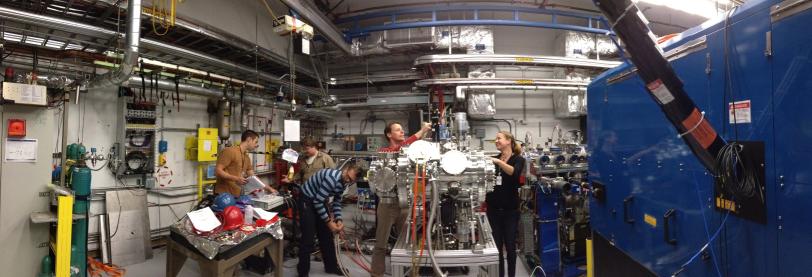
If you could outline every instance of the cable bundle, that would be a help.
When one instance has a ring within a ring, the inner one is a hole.
[[[115,277],[120,277],[125,276],[126,270],[115,265],[107,265],[91,257],[88,257],[88,275],[92,277],[99,277],[103,276],[102,273],[106,276]]]
[[[716,160],[717,175],[715,177],[723,192],[729,193],[738,199],[750,199],[754,197],[758,194],[760,201],[764,202],[764,197],[757,184],[757,175],[756,165],[747,159],[743,159],[741,154],[743,150],[744,146],[736,142],[732,142],[727,144],[721,148]]]

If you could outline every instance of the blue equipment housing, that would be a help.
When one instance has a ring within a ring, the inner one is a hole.
[[[559,221],[563,220],[561,217],[561,209],[565,209],[561,189],[549,188],[545,189],[540,185],[535,185],[536,205],[536,213],[538,217],[537,235],[538,241],[538,256],[540,261],[540,265],[548,276],[574,277],[581,276],[586,272],[581,267],[586,263],[584,256],[578,254],[575,258],[566,257],[562,251],[562,247],[569,247],[566,245],[562,245],[561,236],[567,236],[568,234],[560,234],[561,228]],[[546,275],[538,271],[533,277],[540,277]]]
[[[811,270],[812,249],[812,170],[807,159],[812,155],[812,109],[808,108],[812,100],[812,58],[812,38],[806,30],[812,21],[812,10],[808,2],[800,5],[778,5],[780,1],[750,0],[729,16],[713,19],[662,45],[671,63],[684,85],[685,90],[720,136],[727,142],[746,141],[745,147],[762,155],[764,206],[742,210],[739,203],[721,201],[717,197],[714,178],[691,152],[646,90],[645,85],[627,63],[595,78],[588,88],[589,176],[594,195],[590,200],[590,216],[595,242],[595,269],[598,276],[805,276]],[[736,124],[729,112],[729,104],[748,100],[750,121],[744,119],[746,109],[737,113]],[[629,263],[640,268],[639,272],[620,265]]]

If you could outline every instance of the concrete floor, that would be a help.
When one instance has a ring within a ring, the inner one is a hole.
[[[154,257],[143,263],[124,267],[127,271],[125,276],[140,277],[154,277],[165,276],[166,250],[165,248],[154,249]],[[342,261],[349,271],[351,277],[362,276],[370,276],[361,267],[356,264],[347,256],[350,252],[346,252],[342,257]],[[177,277],[191,277],[200,276],[200,269],[197,263],[192,260],[188,260]],[[324,272],[323,265],[320,261],[311,261],[311,269],[310,276],[317,277],[334,277],[337,275],[328,274]],[[283,276],[288,277],[297,277],[296,268],[299,259],[291,259],[284,262]],[[264,275],[260,275],[246,270],[239,270],[236,277],[244,277],[273,276],[273,273]],[[517,262],[517,271],[516,276],[529,276],[529,273],[520,262]],[[468,275],[451,275],[454,276],[477,276],[477,270],[471,270]],[[388,266],[386,276],[391,276],[391,267]],[[370,256],[366,256],[368,260],[372,260]]]
[[[166,254],[166,247],[155,249],[153,258],[143,263],[132,265],[125,267],[127,271],[125,276],[142,277],[154,277],[165,276]],[[344,252],[341,258],[344,265],[350,271],[350,276],[354,277],[369,276],[367,272],[350,259],[352,252]],[[179,274],[178,277],[189,277],[200,276],[200,269],[197,263],[193,260],[187,260]],[[323,264],[319,261],[311,261],[311,267],[310,276],[319,277],[336,277],[337,275],[328,274],[324,272]],[[297,277],[296,268],[299,259],[291,259],[284,262],[284,277]],[[342,211],[345,215],[347,228],[353,228],[354,221],[349,219],[360,211],[355,205],[346,205]],[[529,276],[529,271],[527,271],[521,262],[517,261],[517,269],[516,276]],[[237,277],[253,277],[262,276],[252,272],[244,270],[238,270]],[[374,214],[362,214],[363,221],[369,226],[374,225]],[[475,269],[471,269],[468,275],[457,274],[452,276],[477,276],[478,271]],[[391,276],[391,267],[388,262],[387,256],[387,276]],[[367,262],[371,260],[371,256],[365,254]],[[268,274],[264,276],[273,276],[273,274]]]
[[[144,263],[133,265],[126,267],[126,276],[142,277],[152,277],[165,276],[166,248],[155,249],[153,259],[148,260]],[[200,269],[197,263],[193,260],[187,260],[187,261],[177,277],[189,277],[200,276]],[[310,276],[319,277],[334,277],[335,275],[325,273],[322,262],[311,261],[311,272]],[[368,276],[358,265],[353,263],[350,259],[344,256],[343,261],[350,272],[351,276]],[[298,259],[285,260],[283,272],[285,277],[293,277],[297,276],[296,267]],[[263,276],[246,270],[239,270],[236,276],[241,277],[252,277]],[[273,276],[272,273],[264,276]]]

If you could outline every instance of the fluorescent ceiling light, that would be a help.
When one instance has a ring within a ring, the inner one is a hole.
[[[31,36],[27,36],[24,42],[28,44],[37,45],[42,45],[45,39],[43,38]]]
[[[21,41],[23,37],[21,34],[12,33],[8,32],[3,32],[3,38],[6,40],[8,40],[16,42],[21,42]]]
[[[712,18],[724,12],[724,8],[731,4],[729,0],[681,0],[677,1],[671,0],[632,0],[636,3],[645,3],[657,6],[661,6],[700,16],[706,18]],[[716,8],[718,3],[722,9]]]

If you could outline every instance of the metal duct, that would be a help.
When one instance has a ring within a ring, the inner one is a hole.
[[[315,7],[313,7],[307,0],[282,0],[282,2],[297,12],[315,28],[321,32],[327,39],[347,54],[352,54],[351,45],[345,41],[343,33],[323,14]]]
[[[494,54],[494,40],[493,31],[491,26],[450,26],[445,28],[441,27],[435,28],[434,43],[436,48],[443,49],[450,47],[455,48],[464,48],[468,54]],[[477,49],[478,45],[485,48]]]
[[[93,78],[87,86],[86,89],[93,89],[117,86],[130,79],[133,69],[138,62],[141,20],[141,0],[128,0],[128,15],[126,24],[127,28],[126,35],[126,44],[124,48],[124,57],[118,68],[100,76]]]
[[[225,96],[221,90],[211,89],[195,85],[180,83],[177,88],[181,91],[205,97],[217,98]],[[267,98],[257,97],[258,96],[245,95],[244,98],[245,103],[260,106],[272,106],[279,109],[289,110],[293,110],[293,106],[289,103],[285,102],[277,102],[271,97]],[[312,108],[308,109],[302,106],[297,105],[295,111],[299,113],[307,114],[327,118],[334,117],[333,113],[325,109],[316,109]],[[158,80],[157,83],[159,89],[163,90],[174,91],[175,89],[175,83],[167,80]],[[139,76],[131,76],[129,79],[129,87],[139,88],[141,80]],[[241,100],[237,97],[230,98],[231,101],[239,102]]]

